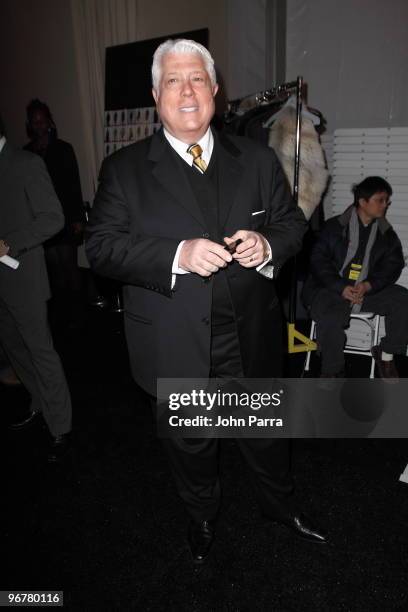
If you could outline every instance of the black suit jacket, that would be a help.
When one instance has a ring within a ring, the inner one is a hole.
[[[133,375],[138,383],[155,396],[157,377],[208,377],[210,361],[212,281],[195,274],[178,275],[175,287],[171,290],[172,264],[180,240],[211,236],[187,177],[161,131],[149,138],[119,151],[105,160],[101,170],[100,181],[88,229],[87,252],[91,264],[97,272],[124,282],[125,325]],[[287,259],[299,250],[307,223],[301,210],[295,207],[283,171],[273,151],[252,141],[237,137],[216,137],[219,180],[219,217],[222,236],[231,236],[237,229],[251,229],[259,231],[267,238],[272,248],[275,274]],[[281,351],[280,312],[273,281],[252,269],[246,269],[233,262],[226,271],[236,321],[245,376],[267,377],[275,374]]]
[[[65,219],[65,226],[62,231],[47,242],[48,246],[68,241],[76,243],[77,240],[73,234],[71,226],[76,222],[85,222],[84,210],[80,180],[78,165],[74,150],[71,144],[60,139],[51,139],[43,158],[45,164],[63,211]],[[38,155],[35,149],[31,142],[24,147],[24,149]]]
[[[19,260],[20,266],[16,271],[0,263],[0,298],[9,305],[29,308],[33,300],[41,299],[45,300],[50,297],[48,279],[42,245],[46,240],[58,232],[64,226],[64,218],[60,204],[43,161],[37,156],[30,153],[12,148],[6,143],[0,154],[0,238],[5,240],[10,246],[10,255]]]

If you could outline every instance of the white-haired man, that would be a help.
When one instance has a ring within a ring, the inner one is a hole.
[[[156,396],[156,382],[159,377],[181,378],[232,377],[270,377],[280,375],[282,344],[280,313],[272,276],[300,248],[306,223],[303,213],[294,206],[284,175],[273,151],[248,140],[218,136],[210,128],[217,86],[212,57],[203,46],[188,40],[168,40],[155,51],[152,68],[153,94],[164,129],[152,137],[116,153],[104,162],[88,234],[87,253],[96,272],[124,281],[125,327],[134,379],[151,395]],[[195,563],[203,562],[208,553],[214,536],[214,523],[220,504],[216,439],[196,440],[170,439],[165,441],[178,491],[190,515],[189,541]],[[292,487],[289,466],[289,446],[286,440],[257,440],[239,439],[238,444],[253,473],[257,496],[264,514],[289,526],[300,536],[315,542],[324,542],[324,537],[288,502]],[[231,255],[224,246],[238,240],[242,241]]]

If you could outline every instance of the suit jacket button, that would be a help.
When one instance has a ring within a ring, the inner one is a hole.
[[[206,324],[204,325],[209,325],[209,318],[207,317],[203,317],[202,319],[202,323]]]
[[[207,240],[210,236],[210,234],[206,232],[202,234],[203,239],[204,238],[207,238]]]

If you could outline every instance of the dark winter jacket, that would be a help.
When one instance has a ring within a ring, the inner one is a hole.
[[[345,287],[353,282],[341,276],[340,271],[342,267],[347,253],[349,238],[349,224],[353,206],[349,206],[344,213],[328,220],[325,225],[312,250],[308,277],[303,288],[302,298],[306,306],[310,306],[317,292],[322,288],[326,288],[340,295]],[[370,294],[376,293],[397,281],[405,264],[400,240],[390,224],[384,217],[378,220],[378,229],[375,241],[370,255],[368,275],[365,280],[369,281],[372,287]]]

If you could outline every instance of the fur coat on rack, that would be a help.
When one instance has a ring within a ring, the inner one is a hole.
[[[324,154],[315,128],[311,120],[302,116],[298,197],[298,205],[303,211],[308,221],[320,202],[327,185],[329,174],[326,165]],[[269,139],[269,144],[275,151],[281,163],[290,185],[292,192],[293,190],[296,131],[296,110],[289,107],[281,110],[279,116],[270,128]]]

